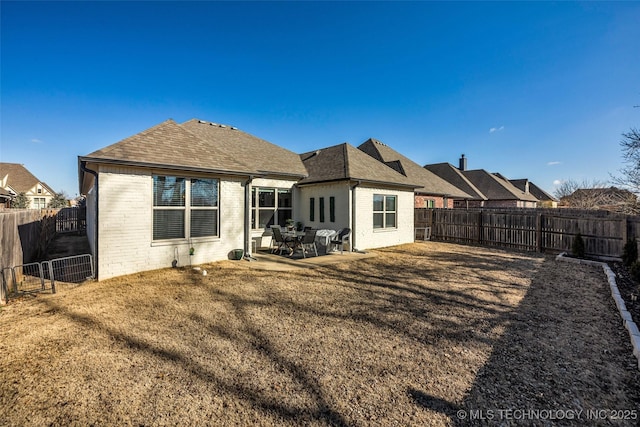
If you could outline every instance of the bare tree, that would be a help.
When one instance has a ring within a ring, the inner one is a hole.
[[[625,167],[620,170],[621,176],[615,177],[613,178],[613,182],[623,187],[636,194],[640,194],[640,130],[633,128],[630,131],[622,134],[622,140],[620,141]]]
[[[569,180],[563,181],[561,183],[556,189],[554,193],[555,197],[561,200],[572,196],[577,190],[606,188],[607,182],[593,179],[592,181],[584,180],[580,182],[569,178]],[[592,199],[592,195],[584,194],[580,203],[582,205],[587,205],[594,206],[594,203],[598,200],[587,200]],[[583,192],[586,193],[594,193],[592,192]]]

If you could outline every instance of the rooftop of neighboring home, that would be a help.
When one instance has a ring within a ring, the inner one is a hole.
[[[467,170],[467,159],[463,154],[459,160],[459,166],[458,168],[448,163],[442,163],[425,165],[425,168],[429,170],[460,188],[469,194],[473,196],[473,200],[516,200],[536,202],[539,201],[534,195],[518,188],[505,177],[498,173],[490,173],[483,169]]]
[[[2,162],[0,165],[0,188],[9,189],[13,190],[17,194],[27,192],[32,189],[39,183],[51,194],[55,193],[46,183],[40,180],[30,172],[26,168],[23,164],[11,163],[6,163]]]
[[[361,181],[372,184],[389,185],[404,187],[411,189],[422,187],[392,168],[381,163],[367,154],[347,143],[337,145],[301,154],[300,158],[304,163],[309,175],[297,183],[300,185],[347,180]]]
[[[496,174],[487,172],[486,170],[479,169],[475,170],[466,170],[461,172],[486,196],[488,200],[518,200],[535,202],[539,201],[536,197],[517,188],[507,179]]]
[[[424,168],[430,171],[441,178],[449,182],[466,193],[470,195],[472,200],[486,200],[487,198],[462,172],[462,171],[449,163],[445,162],[446,163],[441,163],[425,165]]]
[[[378,140],[370,138],[359,146],[358,149],[366,153],[375,159],[390,167],[410,180],[422,186],[415,191],[436,195],[464,199],[472,198],[472,196],[451,183],[446,181],[429,170],[422,167],[413,161],[397,152],[385,144]]]
[[[510,182],[519,189],[526,192],[528,186],[528,192],[541,201],[557,201],[557,199],[539,187],[534,183],[526,179],[511,179]]]

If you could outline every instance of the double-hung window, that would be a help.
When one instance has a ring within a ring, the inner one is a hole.
[[[383,195],[375,194],[373,197],[373,225],[374,229],[389,228],[397,228],[397,197],[394,195]]]
[[[35,209],[42,209],[46,208],[46,198],[37,198],[37,197],[33,199],[33,205]]]
[[[273,225],[285,226],[287,220],[293,218],[292,197],[291,189],[283,189],[254,187],[252,190],[252,202],[251,217],[252,229],[265,229]]]
[[[188,178],[169,176],[153,176],[153,240],[160,240],[211,237],[219,236],[218,195],[219,181],[215,179]]]

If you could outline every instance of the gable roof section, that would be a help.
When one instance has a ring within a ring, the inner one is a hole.
[[[457,168],[449,163],[441,163],[425,165],[424,168],[450,183],[470,195],[472,200],[487,200],[486,196]]]
[[[180,125],[185,129],[197,136],[208,144],[223,150],[225,154],[233,159],[239,159],[251,169],[263,173],[290,176],[301,178],[307,176],[307,172],[298,154],[269,142],[239,130],[233,127],[192,119]]]
[[[490,200],[517,200],[538,202],[537,198],[518,189],[506,179],[481,169],[473,170],[461,171],[463,175],[467,178]]]
[[[453,184],[445,180],[406,157],[397,152],[378,140],[370,138],[357,148],[366,153],[375,159],[390,167],[414,182],[422,186],[415,191],[435,195],[446,196],[455,198],[466,199],[471,198],[471,195],[462,190]]]
[[[208,144],[170,119],[166,121],[125,139],[80,158],[84,160],[114,162],[119,164],[156,166],[177,169],[225,171],[230,172],[258,172],[228,155],[219,148]]]
[[[557,199],[542,189],[532,182],[527,179],[512,179],[514,180],[509,180],[512,184],[522,191],[525,191],[527,181],[529,186],[529,192],[540,201],[557,201]]]
[[[229,126],[215,124],[193,119],[181,125],[170,119],[162,123],[123,140],[80,158],[81,161],[111,162],[135,166],[151,166],[183,170],[217,172],[246,175],[256,175],[273,174],[298,177],[306,176],[306,172],[297,154]]]
[[[15,163],[0,163],[0,183],[3,183],[6,176],[5,188],[10,188],[17,193],[27,192],[39,183],[51,194],[56,194],[45,182],[41,181],[30,172],[28,171],[24,165]]]
[[[412,182],[406,177],[349,144],[345,143],[337,145],[299,155],[310,175],[297,183],[300,185],[345,180],[353,180],[385,185],[399,186],[414,189],[421,186]]]

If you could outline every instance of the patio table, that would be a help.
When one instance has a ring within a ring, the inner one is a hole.
[[[337,234],[337,230],[325,229],[321,229],[317,231],[316,236],[316,241],[317,245],[324,247],[326,252],[326,250],[330,244],[331,238]]]

